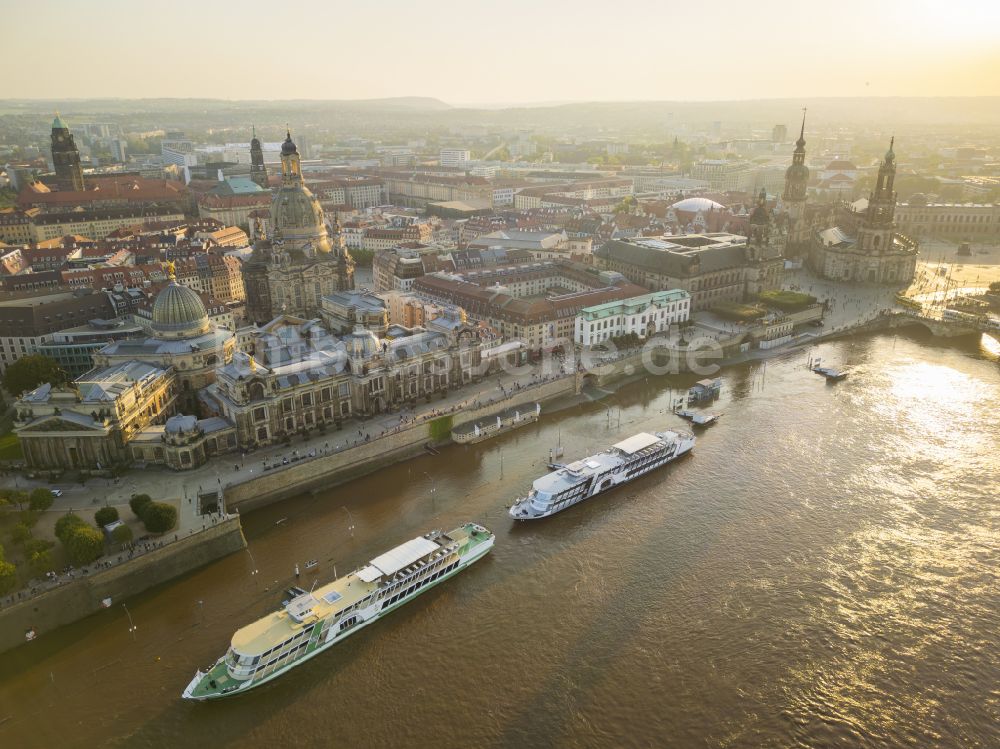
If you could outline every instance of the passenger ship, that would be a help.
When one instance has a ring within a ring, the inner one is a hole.
[[[340,641],[481,558],[493,547],[495,535],[481,525],[469,523],[446,533],[435,531],[413,539],[375,558],[362,568],[310,592],[303,592],[284,603],[281,609],[238,630],[233,636],[229,651],[205,672],[199,670],[183,692],[182,698],[201,701],[238,694],[270,681]]]
[[[547,475],[535,480],[527,496],[518,499],[508,513],[516,520],[527,520],[547,517],[620,484],[626,483],[687,453],[694,447],[696,439],[693,435],[674,431],[640,433],[613,445],[608,450],[561,467]]]

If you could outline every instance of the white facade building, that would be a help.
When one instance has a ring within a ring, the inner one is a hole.
[[[592,346],[631,333],[643,339],[668,330],[671,325],[684,323],[689,319],[691,298],[687,291],[679,289],[672,289],[593,306],[582,309],[576,318],[574,340],[580,346]]]
[[[467,149],[440,149],[439,162],[442,167],[461,167],[466,165],[471,159],[471,152]]]

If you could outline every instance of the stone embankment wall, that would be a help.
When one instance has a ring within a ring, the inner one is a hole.
[[[431,432],[432,419],[405,428],[397,432],[327,455],[322,455],[273,470],[238,484],[226,486],[224,493],[226,510],[245,512],[320,487],[329,487],[348,481],[423,452],[427,444],[434,441]],[[578,392],[578,376],[568,376],[560,379],[521,389],[503,402],[452,414],[455,423],[487,418],[499,410],[525,404],[532,404]]]
[[[239,517],[232,517],[216,525],[107,569],[98,570],[22,601],[0,609],[0,653],[25,643],[25,631],[33,628],[39,637],[61,626],[74,622],[100,610],[102,600],[111,597],[114,606],[154,586],[191,571],[245,547],[246,543],[242,533]]]

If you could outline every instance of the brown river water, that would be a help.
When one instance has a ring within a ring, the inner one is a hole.
[[[250,548],[126,602],[138,628],[133,639],[120,605],[0,657],[0,748],[93,747],[1000,747],[1000,366],[995,342],[942,343],[902,336],[869,337],[823,344],[810,352],[853,373],[834,386],[804,368],[809,351],[725,370],[720,423],[701,433],[693,456],[549,519],[515,526],[504,507],[544,471],[549,449],[561,439],[566,459],[583,457],[635,432],[682,424],[668,409],[683,381],[649,377],[600,400],[544,413],[540,422],[485,444],[449,447],[351,483],[268,507],[243,518]],[[225,653],[232,631],[277,606],[298,562],[321,560],[298,584],[323,582],[432,527],[449,529],[471,519],[497,532],[496,547],[486,559],[269,685],[229,700],[193,705],[178,698],[195,670]]]

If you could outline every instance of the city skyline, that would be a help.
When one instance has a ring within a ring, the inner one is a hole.
[[[177,17],[193,19],[188,33],[134,34],[132,6],[116,0],[104,1],[102,13],[79,17],[65,0],[50,0],[31,7],[10,5],[3,10],[11,29],[39,29],[46,40],[46,55],[34,54],[39,34],[11,35],[8,52],[15,59],[33,58],[33,75],[7,80],[5,98],[82,98],[361,99],[426,95],[455,106],[559,103],[571,101],[736,100],[806,96],[987,96],[1000,89],[1000,59],[991,32],[1000,20],[1000,8],[966,0],[950,4],[886,2],[873,6],[854,0],[839,3],[833,14],[826,7],[783,0],[769,8],[723,0],[708,19],[697,6],[666,7],[646,1],[631,4],[623,17],[629,43],[611,40],[608,13],[595,3],[547,3],[540,7],[519,0],[505,6],[502,19],[453,1],[411,7],[396,3],[338,8],[304,0],[280,8],[261,2],[198,5],[185,0],[175,8]],[[114,39],[114,46],[85,43],[98,38]],[[188,37],[198,54],[185,54]]]

